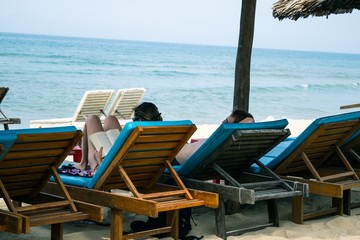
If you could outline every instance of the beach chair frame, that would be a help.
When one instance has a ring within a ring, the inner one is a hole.
[[[282,179],[260,162],[258,160],[271,149],[290,135],[290,131],[283,128],[287,125],[282,123],[280,129],[252,129],[249,127],[258,125],[239,125],[239,129],[234,129],[231,134],[211,151],[207,148],[211,146],[211,141],[216,140],[217,136],[216,132],[208,140],[209,144],[204,143],[197,151],[208,151],[210,154],[204,154],[199,164],[191,170],[186,172],[180,171],[183,175],[181,177],[187,186],[191,188],[214,192],[219,194],[219,207],[215,212],[216,235],[224,240],[229,236],[242,234],[249,231],[258,230],[270,226],[279,227],[279,221],[277,203],[278,199],[289,197],[308,196],[308,185]],[[237,229],[228,230],[226,226],[226,216],[225,203],[230,201],[242,204],[255,204],[260,201],[266,201],[268,210],[268,223],[262,223],[248,227],[240,227]],[[268,176],[246,173],[246,171],[252,164],[256,164],[269,174]],[[213,179],[223,179],[225,184],[217,184],[207,181]],[[219,127],[218,134],[222,134]],[[187,161],[193,161],[192,157]]]
[[[328,209],[305,213],[304,206],[304,200],[301,196],[294,200],[293,221],[296,223],[302,224],[305,220],[335,213],[339,215],[345,214],[350,215],[351,207],[351,188],[360,187],[360,180],[341,148],[345,141],[355,133],[360,128],[360,119],[355,117],[354,119],[332,122],[331,121],[320,123],[305,139],[295,146],[291,145],[288,156],[279,156],[279,159],[285,159],[273,171],[286,179],[299,181],[308,184],[310,193],[332,198],[332,207]],[[328,166],[329,162],[334,162],[334,156],[337,161],[342,164],[343,168],[334,168]],[[315,120],[314,126],[317,124]]]
[[[196,126],[192,124],[169,126],[150,126],[158,124],[167,124],[163,122],[139,122],[135,123],[129,123],[124,127],[112,148],[114,156],[109,153],[97,171],[93,178],[98,174],[99,178],[89,180],[94,183],[92,188],[81,187],[65,184],[73,199],[111,208],[111,220],[110,239],[131,239],[163,233],[167,233],[171,238],[178,239],[179,209],[203,206],[218,208],[218,195],[214,193],[189,189],[184,184],[170,163],[177,153],[196,130]],[[159,212],[166,212],[167,218],[167,227],[123,235],[123,211],[130,212],[151,217],[158,217]],[[165,169],[169,170],[176,186],[158,183],[158,180]],[[132,196],[109,193],[114,189],[123,189],[131,192]],[[58,190],[54,189],[53,183],[49,183],[46,188],[46,192],[53,194],[58,194]],[[129,136],[125,137],[128,126],[131,130]],[[74,178],[70,179],[66,183],[72,183]],[[144,124],[149,126],[130,126]],[[117,142],[125,141],[118,146]],[[108,157],[110,161],[106,162]],[[65,176],[62,176],[63,181]]]
[[[62,182],[57,170],[59,166],[82,136],[82,131],[77,131],[75,127],[68,128],[10,130],[3,132],[0,138],[1,147],[0,156],[0,193],[9,211],[0,210],[0,230],[17,234],[22,233],[30,233],[30,228],[34,226],[51,225],[51,239],[63,239],[63,223],[68,222],[87,219],[97,221],[102,221],[104,211],[102,207],[84,203],[73,200]],[[52,175],[55,180],[55,186],[61,194],[57,197],[42,193],[43,188],[47,183]]]

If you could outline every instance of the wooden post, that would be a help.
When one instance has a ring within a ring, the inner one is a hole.
[[[254,29],[255,16],[256,4],[256,0],[243,0],[242,5],[240,21],[240,31],[238,45],[236,62],[235,69],[235,79],[234,90],[233,109],[241,109],[247,111],[249,110],[250,83],[250,73],[251,57],[253,41]]]

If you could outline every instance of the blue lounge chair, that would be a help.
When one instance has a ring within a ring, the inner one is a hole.
[[[103,208],[81,203],[74,202],[64,186],[57,172],[58,167],[77,143],[83,134],[74,127],[62,127],[60,128],[25,129],[0,131],[0,194],[7,206],[8,210],[0,210],[0,231],[5,231],[17,234],[30,232],[30,228],[34,226],[47,225],[51,225],[51,239],[63,239],[63,234],[62,228],[63,223],[72,221],[90,219],[98,221],[102,221],[103,213]],[[41,192],[51,176],[53,176],[56,181],[55,187],[61,192],[61,198],[50,196]],[[28,205],[22,207],[21,203],[27,203]]]
[[[167,212],[168,226],[159,229],[155,229],[142,232],[127,234],[124,238],[129,239],[162,233],[166,233],[175,239],[178,239],[178,219],[179,209],[201,206],[206,206],[216,208],[218,204],[218,195],[210,192],[192,190],[185,187],[181,180],[170,164],[172,160],[196,129],[195,125],[190,121],[159,121],[155,122],[130,122],[125,125],[108,153],[92,178],[59,174],[74,199],[111,208],[111,220],[110,239],[123,239],[123,221],[122,212],[125,211],[157,218],[160,212]],[[166,168],[169,170],[177,186],[158,184],[158,180]],[[127,196],[111,193],[112,189],[123,189],[131,192],[133,196]],[[49,183],[46,192],[58,194]]]
[[[303,223],[304,220],[333,213],[336,213],[340,215],[344,213],[350,215],[350,198],[351,188],[360,187],[360,180],[349,163],[343,152],[340,148],[348,141],[352,138],[360,126],[360,111],[320,118],[311,123],[297,138],[290,138],[281,143],[260,160],[263,164],[279,175],[285,178],[303,182],[309,184],[310,193],[316,194],[333,198],[333,204],[332,208],[304,214],[304,199],[298,198],[294,208],[293,221],[297,223]],[[262,173],[261,169],[253,165],[248,170],[253,173]],[[341,164],[344,168],[329,168],[329,162],[334,165],[334,161]]]
[[[284,129],[288,123],[286,119],[274,121],[243,124],[245,123],[233,124],[222,124],[186,162],[179,166],[175,166],[176,170],[188,187],[219,193],[220,203],[219,208],[216,212],[216,221],[217,235],[225,240],[227,236],[239,234],[243,233],[247,231],[256,230],[269,226],[279,226],[279,221],[276,201],[280,198],[299,196],[307,195],[307,184],[301,184],[297,185],[294,181],[284,181],[270,170],[261,164],[258,160],[265,154],[279,143],[285,139],[290,133],[289,129]],[[249,228],[245,228],[227,231],[225,224],[225,203],[228,199],[243,204],[254,204],[259,201],[266,200],[268,204],[269,223],[257,225]],[[245,172],[253,163],[257,163],[262,168],[269,173],[269,177],[253,174],[246,174]],[[226,185],[212,183],[207,180],[224,178]]]

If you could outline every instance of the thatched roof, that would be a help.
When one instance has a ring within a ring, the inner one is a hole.
[[[301,17],[306,18],[310,16],[327,16],[333,14],[351,13],[354,8],[360,10],[360,0],[279,0],[273,4],[273,16],[281,20],[285,18],[296,20]]]

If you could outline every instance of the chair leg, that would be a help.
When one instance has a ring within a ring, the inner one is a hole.
[[[113,240],[122,240],[123,236],[123,211],[118,209],[112,208],[111,211],[111,215],[110,234],[110,239]]]
[[[58,223],[56,224],[52,224],[51,227],[51,240],[63,240],[63,228],[64,224],[62,223]]]
[[[219,205],[217,209],[215,209],[215,217],[216,233],[219,238],[225,239],[227,238],[226,234],[225,215],[225,200],[221,198],[219,200]]]
[[[343,210],[344,214],[349,215],[350,217],[351,213],[351,191],[349,188],[348,190],[344,190],[343,195]]]
[[[304,197],[302,196],[296,196],[292,198],[292,221],[295,223],[299,224],[303,224],[304,222]]]
[[[343,203],[344,205],[343,200],[345,199],[341,198],[332,197],[332,207],[336,207],[337,209],[337,214],[339,215],[343,215],[344,211],[343,213],[344,208]]]
[[[167,226],[171,226],[171,231],[168,235],[174,239],[174,240],[178,240],[179,238],[179,211],[178,209],[173,211],[168,211],[166,217],[167,222]]]
[[[267,199],[267,203],[268,213],[269,221],[271,224],[272,222],[275,227],[279,227],[279,220],[277,204],[277,199],[269,199],[268,201]]]

